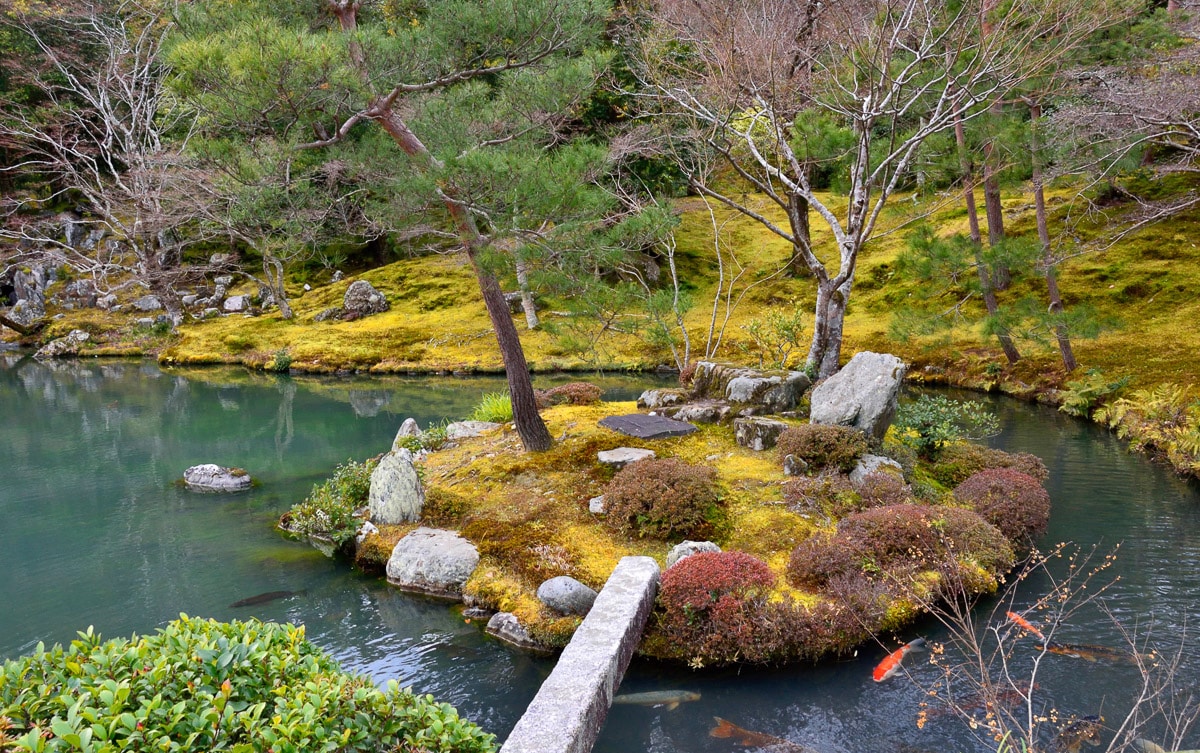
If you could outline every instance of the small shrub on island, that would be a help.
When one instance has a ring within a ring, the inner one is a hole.
[[[378,458],[372,458],[360,463],[352,460],[338,466],[330,479],[314,487],[309,496],[302,502],[295,505],[280,518],[279,527],[286,532],[301,536],[313,536],[327,538],[340,547],[354,537],[362,521],[353,515],[354,511],[366,505],[368,501],[371,475],[378,463]]]
[[[862,499],[846,475],[833,471],[825,471],[814,476],[794,478],[784,483],[782,489],[784,502],[791,509],[800,513],[817,513],[829,518],[839,518],[845,514],[859,510],[862,506]]]
[[[712,468],[691,465],[674,458],[643,460],[633,463],[618,471],[605,489],[606,522],[627,535],[656,538],[704,536],[712,526],[719,500],[715,484],[716,473]]]
[[[812,470],[818,471],[828,468],[835,468],[843,472],[849,472],[854,468],[858,460],[868,449],[867,439],[863,433],[853,428],[835,425],[806,424],[785,429],[776,442],[780,459],[792,454],[805,461]]]
[[[741,551],[699,553],[685,558],[663,573],[658,599],[662,609],[658,624],[668,642],[681,646],[689,657],[701,657],[705,662],[726,663],[735,661],[744,654],[744,648],[754,642],[756,616],[775,582],[775,575],[765,563]]]
[[[582,406],[583,405],[593,405],[601,401],[602,390],[597,386],[587,382],[571,382],[543,390],[535,390],[535,396],[537,407],[543,409],[562,404]]]
[[[1050,510],[1050,498],[1047,492],[1035,478],[1011,468],[985,469],[973,475],[954,489],[954,497],[958,503],[968,506],[990,523],[1000,529],[1011,541],[1023,545],[1029,545],[1047,529]]]
[[[29,750],[340,750],[345,751],[418,750],[433,753],[490,753],[496,750],[494,736],[460,717],[451,706],[400,688],[392,680],[382,690],[368,677],[345,674],[331,658],[304,638],[304,627],[254,621],[225,623],[182,616],[153,635],[103,641],[90,628],[66,648],[57,645],[5,663],[0,681],[0,714],[15,723],[6,733],[14,748]]]
[[[1048,479],[1048,470],[1040,458],[1029,453],[1011,453],[964,442],[948,445],[942,449],[937,460],[930,469],[930,476],[948,489],[952,489],[979,471],[991,468],[1011,468],[1031,476],[1040,482]]]

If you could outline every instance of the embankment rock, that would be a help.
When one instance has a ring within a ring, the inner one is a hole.
[[[812,392],[810,418],[813,423],[851,426],[863,431],[872,442],[881,442],[895,414],[898,394],[906,369],[904,362],[894,355],[860,351],[841,370],[817,386]]]
[[[738,445],[756,451],[761,451],[775,447],[778,438],[782,432],[788,428],[788,424],[777,420],[758,417],[734,419],[735,438]]]
[[[692,555],[704,552],[710,552],[717,553],[721,552],[721,548],[715,543],[708,541],[697,541],[685,540],[671,549],[666,558],[666,566],[669,568],[678,562]]]
[[[481,558],[475,546],[452,531],[420,527],[402,538],[395,546],[386,566],[387,581],[402,589],[437,596],[457,599],[461,598],[463,587]]]
[[[391,525],[419,520],[426,498],[410,451],[402,448],[385,454],[372,473],[368,498],[370,517],[373,523]]]
[[[543,582],[538,588],[536,594],[538,599],[547,607],[561,614],[585,616],[598,595],[596,591],[577,580],[568,576],[558,576]]]

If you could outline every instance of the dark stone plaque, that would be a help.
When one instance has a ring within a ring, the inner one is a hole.
[[[631,414],[619,416],[610,416],[599,421],[600,425],[626,435],[643,439],[655,439],[686,435],[697,430],[697,427],[689,423],[668,418],[663,416],[640,414]]]

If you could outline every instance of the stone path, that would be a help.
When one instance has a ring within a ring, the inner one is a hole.
[[[672,419],[662,416],[642,414],[631,414],[619,416],[610,416],[599,421],[600,425],[626,435],[643,439],[656,439],[686,435],[697,430],[697,427],[689,423]]]

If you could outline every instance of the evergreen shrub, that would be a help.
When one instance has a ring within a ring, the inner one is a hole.
[[[183,616],[151,635],[103,641],[90,628],[68,646],[38,647],[33,654],[5,663],[0,678],[0,715],[12,723],[4,749],[39,751],[327,751],[427,751],[431,753],[489,753],[496,750],[493,736],[461,718],[451,706],[400,688],[393,680],[381,689],[368,677],[345,674],[332,659],[305,639],[303,626],[252,621],[226,623]]]
[[[281,516],[279,523],[280,528],[290,533],[302,536],[316,536],[330,539],[335,544],[340,546],[354,537],[362,521],[353,515],[354,511],[368,504],[371,476],[380,458],[373,458],[362,462],[350,460],[337,466],[332,477],[321,484],[314,486],[309,496]]]
[[[643,460],[629,464],[616,473],[604,490],[607,523],[630,536],[658,538],[703,536],[711,527],[711,520],[716,514],[719,500],[715,484],[716,474],[713,468],[691,465],[674,458]]]
[[[818,471],[828,468],[835,468],[843,472],[849,472],[854,468],[858,460],[868,449],[867,439],[863,433],[853,428],[837,425],[806,424],[785,429],[776,441],[780,459],[790,454],[805,461],[811,469]]]
[[[957,502],[974,510],[987,521],[1001,530],[1008,539],[1019,544],[1030,544],[1047,529],[1050,510],[1050,496],[1037,480],[1022,472],[1009,468],[998,468],[979,471],[954,489],[954,496]]]

